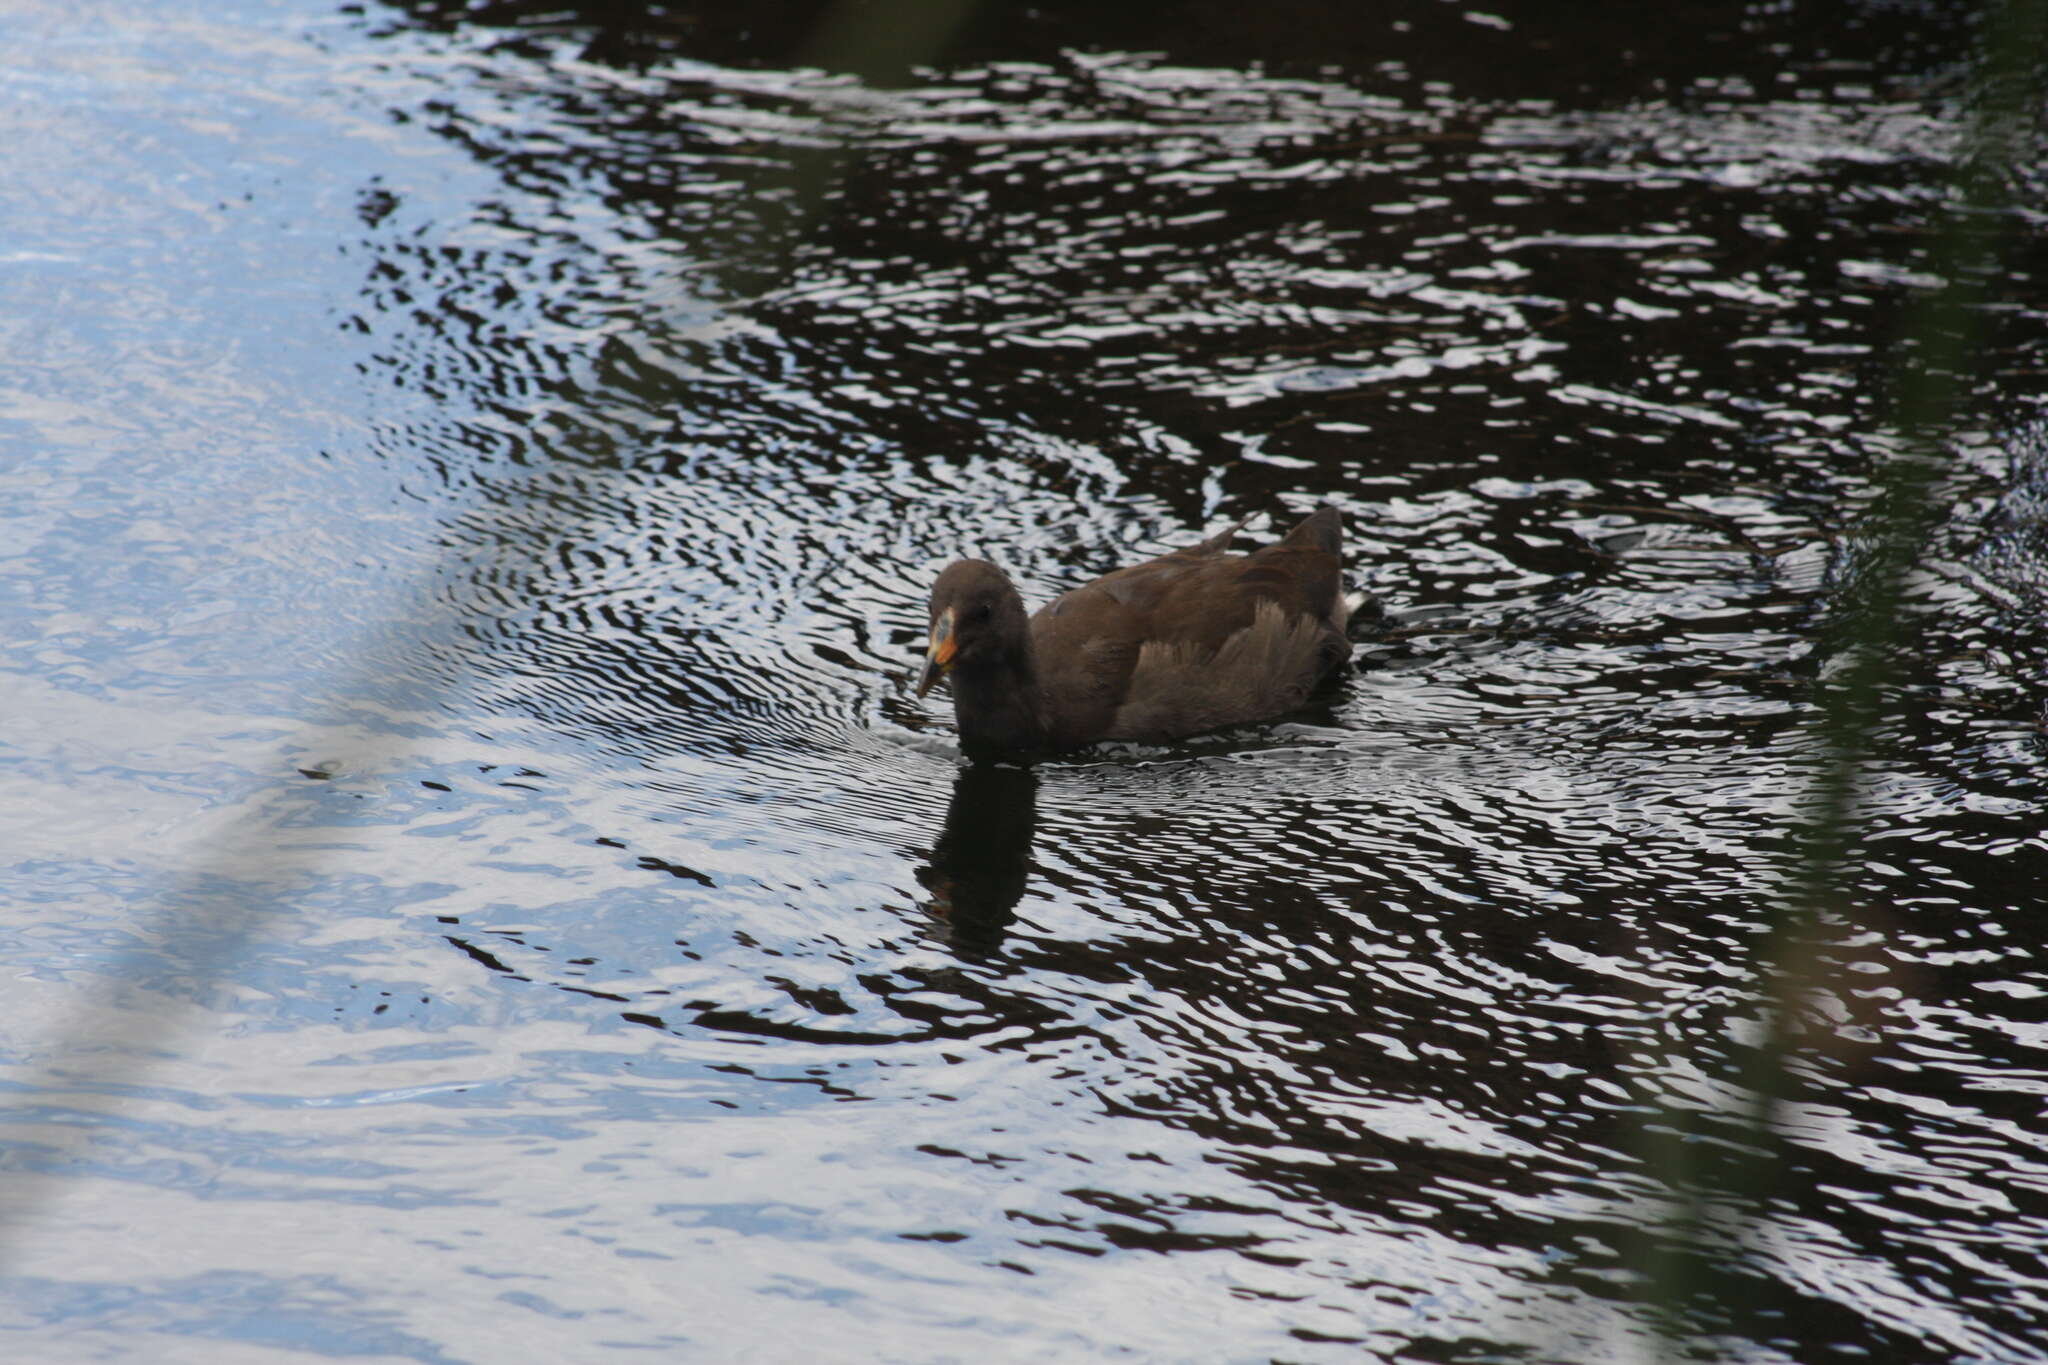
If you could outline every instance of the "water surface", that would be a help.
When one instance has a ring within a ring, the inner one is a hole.
[[[1734,1081],[1758,1035],[1749,961],[1783,884],[1787,823],[1811,792],[1815,688],[1842,664],[1834,623],[1878,474],[1899,447],[1887,403],[1960,135],[1966,31],[1883,7],[1695,14],[1662,33],[1420,3],[1365,20],[976,14],[898,90],[835,69],[807,23],[667,9],[634,26],[542,10],[173,4],[16,10],[3,66],[11,149],[0,172],[0,742],[6,887],[4,1340],[19,1359],[782,1360],[1628,1360],[1653,1347],[1640,1276],[1668,1192],[1640,1129],[1658,1103],[1698,1112],[1701,1151],[1742,1140]],[[1709,1355],[1735,1360],[2038,1360],[2048,1320],[2043,765],[2048,473],[2039,415],[2043,239],[2028,217],[1995,300],[1991,348],[1911,593],[1911,643],[1865,805],[1869,830],[1824,937],[1773,1189],[1728,1215],[1742,1245],[1694,1304]],[[1034,599],[1255,512],[1285,520],[1324,499],[1346,511],[1355,579],[1386,606],[1343,682],[1306,714],[1172,747],[1102,747],[1029,770],[961,763],[943,699],[909,695],[931,574],[963,553],[998,558]]]

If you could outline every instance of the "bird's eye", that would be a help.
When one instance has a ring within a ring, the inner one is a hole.
[[[984,603],[976,606],[969,614],[969,620],[977,624],[986,622],[991,617],[991,608],[988,604]]]

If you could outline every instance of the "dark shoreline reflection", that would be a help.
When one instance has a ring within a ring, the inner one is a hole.
[[[941,830],[927,865],[917,870],[917,879],[932,895],[925,908],[944,925],[944,938],[957,952],[980,956],[998,949],[1028,881],[1039,778],[1032,769],[977,761],[960,770]]]

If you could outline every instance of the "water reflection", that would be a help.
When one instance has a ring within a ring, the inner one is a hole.
[[[924,908],[942,925],[946,941],[965,957],[984,956],[998,949],[1025,890],[1031,867],[1031,847],[1035,824],[1038,778],[1032,768],[978,761],[963,767],[956,778],[942,828],[927,864],[917,870],[917,879],[931,895]]]

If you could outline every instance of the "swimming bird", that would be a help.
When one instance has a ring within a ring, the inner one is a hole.
[[[928,648],[916,693],[922,698],[941,676],[950,684],[962,747],[972,754],[1024,755],[1069,749],[1102,740],[1165,741],[1295,710],[1351,653],[1345,625],[1356,603],[1341,585],[1341,516],[1324,504],[1276,543],[1242,556],[1226,553],[1242,522],[1191,546],[1105,575],[1056,598],[1027,619],[1020,593],[999,567],[982,559],[957,561],[941,571],[931,593]]]

